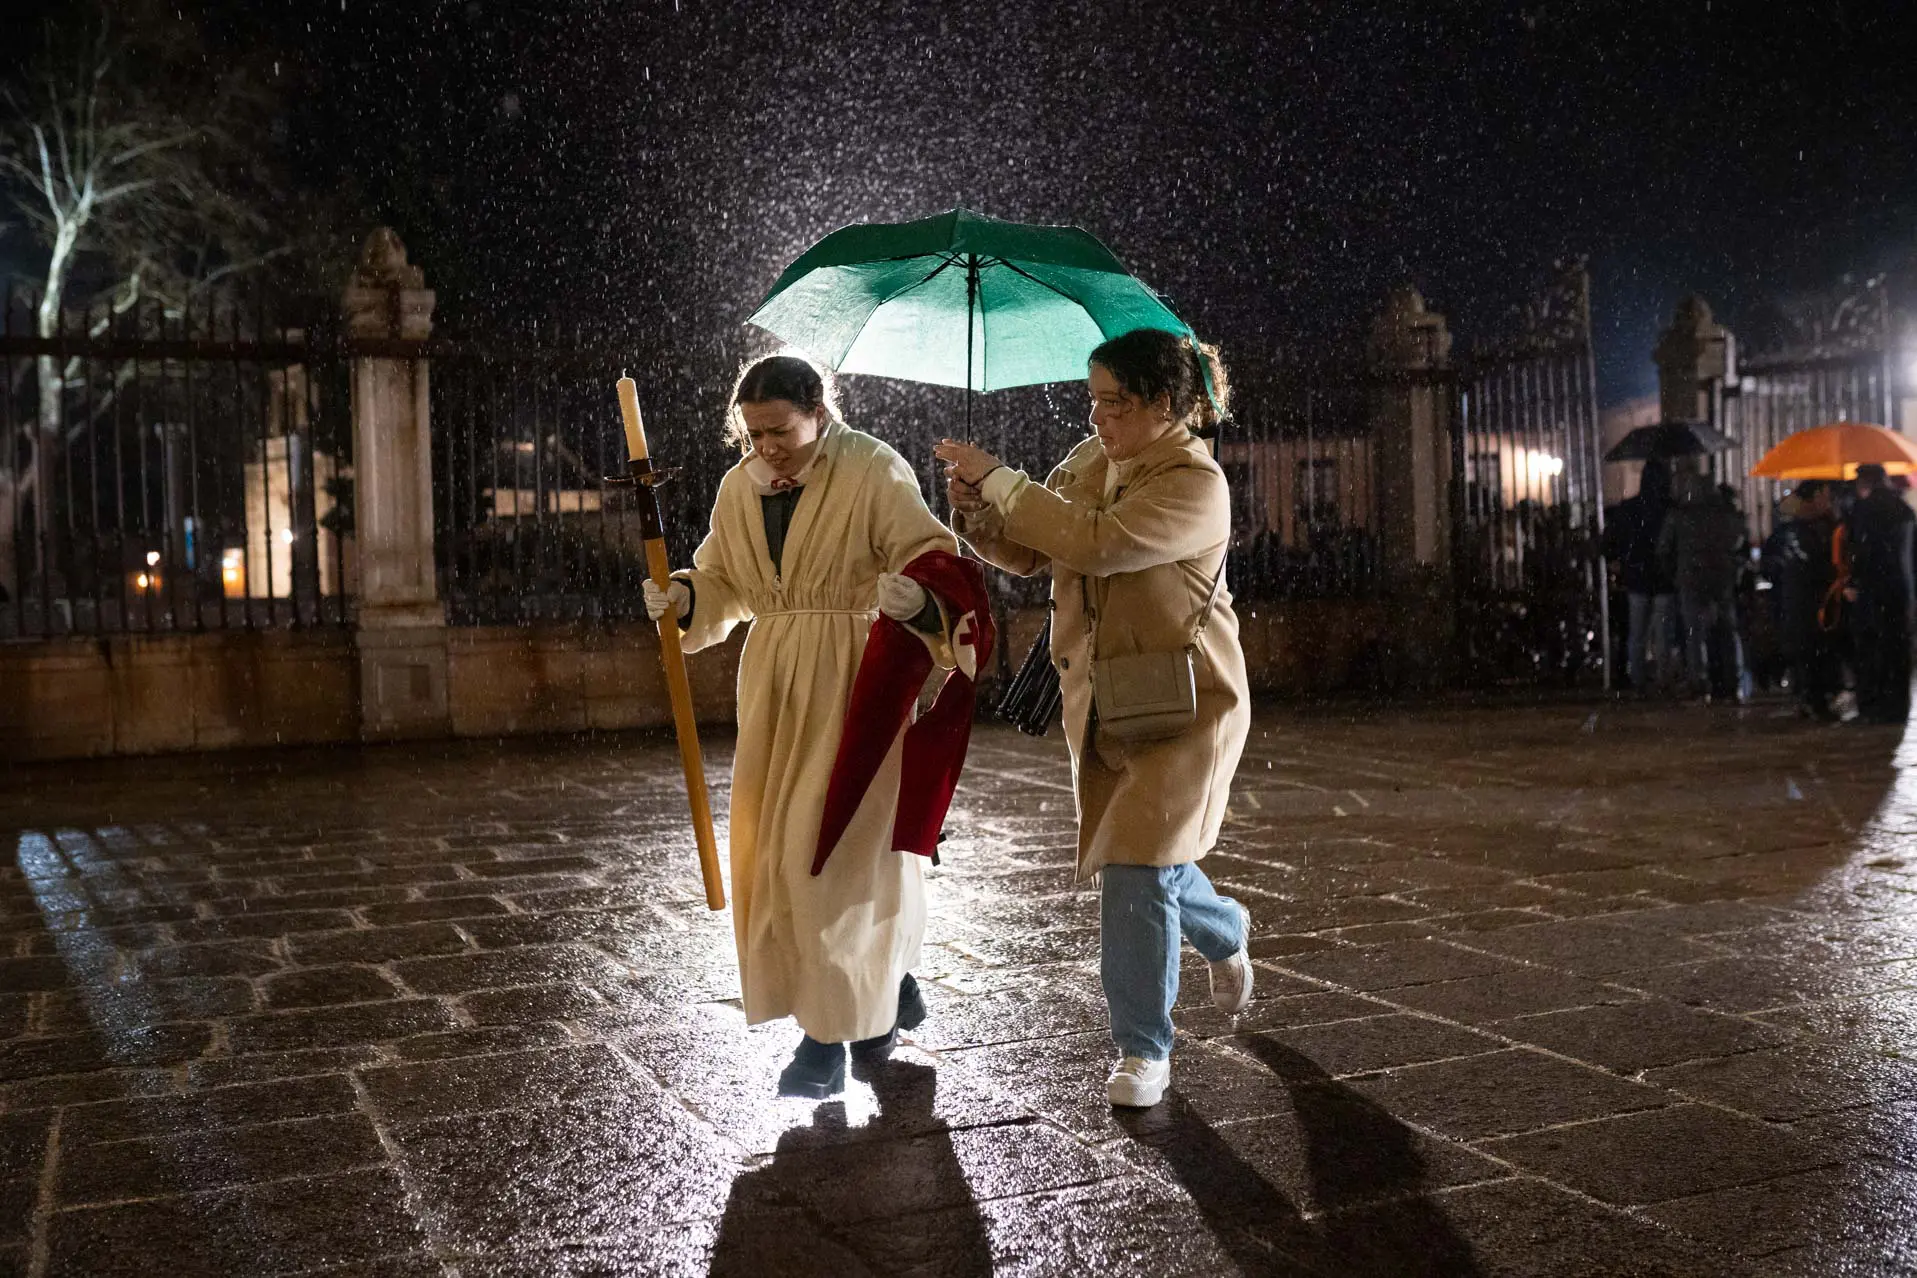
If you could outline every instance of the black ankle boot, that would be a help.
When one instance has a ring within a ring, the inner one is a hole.
[[[908,973],[901,978],[897,1027],[901,1030],[912,1030],[917,1028],[926,1020],[927,1010],[918,984],[912,974]]]
[[[916,979],[908,972],[901,980],[894,1028],[883,1035],[853,1043],[851,1049],[855,1058],[863,1062],[880,1061],[888,1058],[896,1045],[898,1031],[916,1029],[926,1019],[926,1008]]]
[[[846,1072],[846,1051],[843,1043],[824,1044],[804,1035],[791,1061],[781,1073],[777,1093],[782,1096],[812,1099],[825,1099],[844,1092]]]

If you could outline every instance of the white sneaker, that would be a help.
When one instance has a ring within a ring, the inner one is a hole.
[[[1149,1108],[1159,1103],[1168,1084],[1170,1060],[1151,1060],[1127,1055],[1115,1067],[1108,1081],[1108,1099],[1112,1105],[1134,1108]]]
[[[1248,910],[1240,903],[1239,909],[1244,919],[1246,940],[1235,953],[1224,960],[1209,963],[1212,996],[1216,1007],[1225,1014],[1235,1016],[1243,1012],[1251,1001],[1254,971],[1248,957],[1248,945],[1251,923]]]

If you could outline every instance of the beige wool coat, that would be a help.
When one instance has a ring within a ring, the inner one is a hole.
[[[821,875],[811,876],[827,789],[854,680],[877,612],[876,581],[930,550],[957,551],[951,533],[928,511],[911,467],[884,442],[834,421],[828,424],[788,533],[778,573],[768,554],[760,495],[740,464],[723,477],[707,537],[688,572],[695,603],[683,640],[688,653],[719,643],[738,624],[751,622],[738,671],[738,724],[728,824],[734,922],[745,1014],[750,1024],[791,1016],[815,1040],[831,1043],[877,1037],[895,1024],[900,978],[918,962],[926,915],[921,857],[892,848],[902,761],[902,730]],[[942,668],[953,663],[948,620],[946,634],[923,636]]]
[[[983,559],[1014,574],[1031,575],[1049,567],[1053,575],[1052,657],[1060,676],[1067,742],[1072,756],[1079,819],[1078,876],[1085,879],[1107,864],[1167,866],[1199,860],[1215,846],[1250,723],[1247,672],[1229,592],[1222,590],[1194,654],[1197,717],[1192,729],[1171,740],[1130,746],[1087,731],[1093,713],[1089,663],[1096,658],[1184,648],[1223,559],[1231,531],[1226,477],[1201,439],[1176,429],[1122,464],[1108,486],[1109,461],[1095,436],[1078,445],[1043,483],[1024,483],[1008,500],[1005,512],[993,507],[958,519],[960,535]],[[1095,652],[1080,590],[1088,591],[1099,621]]]

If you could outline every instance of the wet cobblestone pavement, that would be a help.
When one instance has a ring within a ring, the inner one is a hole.
[[[1890,1274],[1917,1270],[1917,734],[1809,727],[1771,713],[1631,708],[1260,716],[1213,877],[1253,910],[1259,998],[1234,1025],[1208,1008],[1202,963],[1189,961],[1171,1095],[1157,1111],[1118,1117],[1102,1100],[1109,1050],[1096,978],[1096,900],[1068,883],[1072,809],[1061,745],[982,729],[935,882],[923,980],[932,1012],[909,1048],[826,1106],[771,1097],[796,1029],[742,1024],[726,917],[704,911],[667,743],[633,738],[123,761],[0,773],[0,1274],[438,1275],[735,1274]]]

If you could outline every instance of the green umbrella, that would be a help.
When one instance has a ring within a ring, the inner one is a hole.
[[[876,375],[982,391],[1083,378],[1090,353],[1100,342],[1136,328],[1153,327],[1188,336],[1190,328],[1091,235],[1074,227],[1021,225],[957,209],[913,222],[846,226],[820,240],[785,271],[749,320],[839,372]]]

